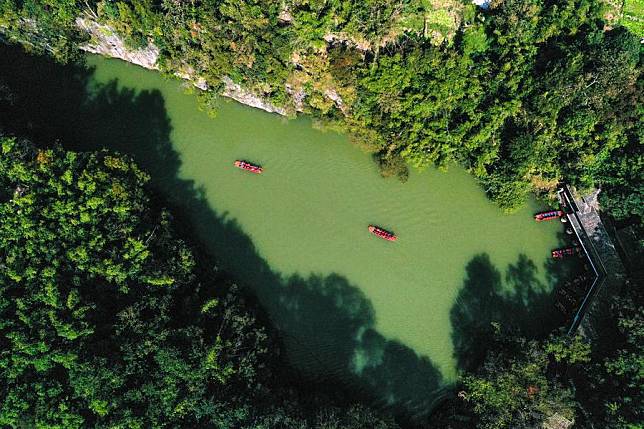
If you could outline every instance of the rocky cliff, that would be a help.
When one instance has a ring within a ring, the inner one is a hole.
[[[141,49],[134,49],[128,48],[116,32],[108,26],[96,22],[90,19],[78,17],[76,21],[77,26],[89,34],[91,40],[80,47],[85,51],[109,57],[116,58],[153,70],[158,70],[159,49],[151,44]],[[235,100],[243,104],[270,112],[282,115],[287,115],[287,111],[283,108],[274,105],[257,95],[235,83],[229,77],[223,77],[222,81],[224,88],[221,95]],[[208,83],[203,79],[189,70],[179,73],[174,73],[179,77],[189,81],[202,90],[208,90]]]

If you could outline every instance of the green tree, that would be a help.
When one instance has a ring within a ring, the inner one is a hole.
[[[61,428],[102,427],[145,428],[149,427],[284,428],[397,428],[396,422],[362,406],[333,407],[332,401],[316,395],[302,404],[290,385],[272,375],[286,371],[267,359],[268,351],[279,353],[242,299],[243,293],[220,272],[211,270],[213,262],[195,252],[174,232],[172,214],[152,203],[145,186],[148,178],[131,160],[108,152],[84,153],[66,152],[59,148],[41,150],[18,138],[0,137],[0,276],[0,426]]]
[[[0,164],[0,254],[2,258],[0,274],[0,425],[68,428],[93,426],[130,427],[216,425],[222,427],[233,426],[250,415],[249,402],[259,387],[258,366],[266,350],[266,335],[240,303],[235,289],[200,267],[191,249],[173,232],[169,212],[153,209],[144,188],[147,177],[130,160],[103,152],[96,154],[79,154],[58,149],[40,150],[21,140],[3,137]],[[242,385],[247,393],[235,397]]]
[[[611,429],[632,428],[639,428],[644,420],[644,391],[641,387],[644,383],[644,294],[636,281],[629,281],[620,295],[613,298],[608,310],[605,329],[607,333],[604,338],[598,340],[593,348],[593,362],[586,371],[575,378],[580,390],[578,397],[590,420],[597,426]]]
[[[563,380],[549,369],[553,366],[566,366],[589,361],[590,347],[578,338],[568,339],[554,337],[542,343],[523,339],[504,340],[495,351],[489,353],[482,368],[475,374],[465,376],[463,380],[465,400],[469,403],[479,419],[478,428],[531,428],[538,427],[551,417],[557,415],[572,421],[575,415],[574,390],[569,386],[564,385]]]

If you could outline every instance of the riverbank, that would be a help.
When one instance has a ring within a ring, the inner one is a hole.
[[[221,267],[235,276],[256,295],[285,340],[287,362],[309,379],[350,386],[382,407],[400,408],[401,414],[427,414],[444,387],[454,381],[461,366],[486,349],[473,332],[496,319],[534,331],[556,322],[550,302],[549,251],[558,245],[558,224],[535,224],[531,214],[539,209],[534,201],[514,215],[506,215],[487,199],[474,179],[455,165],[447,171],[412,172],[407,183],[381,179],[372,160],[340,134],[315,130],[305,116],[290,121],[235,103],[224,103],[215,119],[199,111],[197,98],[185,93],[178,82],[163,79],[156,73],[121,61],[94,56],[88,58],[89,69],[58,66],[49,61],[6,54],[10,61],[2,66],[23,95],[17,98],[15,110],[31,112],[29,120],[42,128],[25,125],[26,132],[42,132],[42,138],[59,139],[79,151],[107,148],[133,156],[152,177],[151,184],[171,205],[182,208],[204,246],[221,261]],[[393,229],[400,238],[395,244],[376,239],[366,229],[371,222]],[[246,158],[266,167],[262,176],[248,175],[233,166],[234,159]],[[23,119],[6,115],[16,127]]]
[[[493,3],[485,10],[471,4],[453,3],[389,6],[383,15],[377,4],[353,3],[350,14],[335,6],[316,10],[308,4],[263,2],[251,8],[178,4],[170,8],[99,0],[95,3],[80,4],[56,1],[43,7],[17,3],[8,4],[1,24],[11,41],[25,41],[37,50],[49,49],[60,60],[70,59],[83,39],[79,34],[78,19],[94,21],[84,25],[99,38],[114,38],[115,30],[124,45],[147,50],[153,43],[161,54],[156,64],[165,73],[192,78],[199,87],[205,83],[216,91],[200,93],[205,109],[216,108],[220,91],[247,104],[292,116],[303,111],[350,135],[352,141],[375,152],[383,175],[405,177],[407,165],[422,169],[431,166],[445,167],[457,162],[477,178],[489,197],[506,210],[515,210],[530,193],[554,196],[557,183],[564,181],[586,187],[604,183],[604,208],[621,218],[642,210],[628,194],[637,191],[637,170],[621,160],[637,150],[637,113],[632,100],[638,99],[639,40],[624,29],[602,23],[605,11],[600,4],[590,2],[585,9],[567,3],[564,8],[545,3],[523,11],[520,3]],[[553,52],[558,54],[543,68],[540,60]],[[551,94],[568,94],[555,103]],[[623,187],[618,178],[628,177]]]
[[[165,73],[202,77],[216,91],[185,95],[186,87],[143,68],[117,60],[91,56],[86,69],[73,63],[64,68],[40,58],[1,55],[0,114],[10,134],[34,136],[36,141],[61,142],[82,153],[106,148],[133,156],[150,174],[155,196],[186,211],[185,224],[194,225],[194,234],[261,303],[285,342],[285,365],[312,385],[352,386],[356,397],[368,396],[375,405],[422,419],[441,389],[462,374],[484,377],[475,386],[461,377],[468,390],[462,396],[486,420],[538,418],[545,405],[573,398],[565,372],[553,375],[550,364],[566,341],[539,351],[520,338],[515,353],[500,358],[494,339],[504,328],[529,339],[545,335],[558,321],[552,315],[552,288],[572,305],[571,291],[583,296],[578,283],[565,283],[563,265],[549,258],[549,251],[565,238],[532,221],[532,193],[547,194],[563,181],[585,187],[602,183],[601,206],[618,219],[642,220],[642,152],[638,136],[642,45],[624,28],[602,21],[602,4],[591,1],[560,3],[512,0],[491,3],[485,12],[465,4],[460,36],[436,47],[426,39],[439,22],[428,22],[418,1],[382,13],[381,3],[352,1],[350,14],[329,4],[316,11],[311,3],[258,1],[250,8],[225,0],[214,9],[202,3],[173,2],[171,7],[157,7],[156,3],[117,1],[77,2],[54,0],[47,2],[4,2],[0,26],[12,41],[25,41],[32,53],[47,50],[63,62],[79,55],[77,17],[92,14],[116,30],[129,46],[158,46],[161,59],[153,63]],[[591,413],[610,419],[638,422],[637,375],[629,374],[621,350],[638,352],[638,290],[631,288],[634,298],[610,304],[605,360],[593,366],[586,388],[596,402]],[[307,114],[290,121],[235,103],[220,103],[217,93],[230,79],[293,114],[303,105]],[[370,145],[381,167],[415,166],[407,184],[380,180],[372,158],[346,143],[348,134],[354,142]],[[367,234],[370,223],[395,231],[401,239],[392,246]],[[234,159],[247,159],[266,166],[261,179],[233,168]],[[312,132],[310,117],[330,121],[345,134]],[[219,118],[209,119],[197,107],[216,106]],[[326,35],[346,35],[369,42],[356,44]],[[501,401],[489,391],[500,380],[497,391],[513,401]],[[413,36],[404,30],[409,23],[424,27]],[[508,368],[519,369],[514,384],[508,384]],[[540,361],[540,375],[530,368],[533,357]],[[498,207],[513,211],[514,215],[504,217]],[[526,380],[525,374],[536,374],[541,381]],[[450,171],[438,175],[435,165]]]
[[[75,20],[78,28],[87,33],[90,38],[89,42],[79,45],[80,49],[87,52],[121,60],[140,66],[149,70],[159,71],[158,61],[159,57],[159,49],[150,42],[146,47],[139,49],[129,48],[115,30],[106,25],[101,24],[86,17],[80,17]],[[276,106],[268,101],[235,83],[228,76],[222,79],[223,88],[220,95],[234,100],[248,106],[284,116],[289,116],[288,111],[284,108]],[[196,75],[189,66],[184,69],[172,72],[175,76],[188,81],[197,88],[203,91],[211,91],[205,79]]]

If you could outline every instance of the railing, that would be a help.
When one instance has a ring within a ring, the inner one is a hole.
[[[606,270],[597,250],[594,246],[590,237],[584,228],[577,214],[579,209],[574,201],[571,197],[568,190],[565,186],[558,191],[559,199],[565,206],[570,207],[572,213],[566,213],[566,217],[574,232],[595,275],[595,279],[583,299],[577,310],[568,330],[568,335],[574,334],[580,325],[593,299],[604,283],[606,278]]]

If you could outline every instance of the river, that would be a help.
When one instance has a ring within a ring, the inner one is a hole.
[[[339,385],[382,405],[394,407],[409,415],[423,415],[462,369],[479,359],[489,337],[484,334],[492,321],[515,326],[538,335],[557,323],[549,294],[557,276],[548,255],[559,243],[560,223],[534,223],[532,214],[543,207],[529,200],[524,209],[508,216],[488,200],[473,178],[456,165],[446,171],[412,171],[407,183],[381,178],[369,154],[350,144],[344,135],[316,129],[307,117],[290,120],[232,102],[222,102],[214,119],[199,109],[196,95],[186,94],[186,85],[127,63],[92,56],[87,59],[91,69],[81,72],[38,63],[22,70],[29,92],[47,79],[64,88],[55,98],[46,87],[40,88],[36,107],[53,124],[47,135],[67,140],[74,149],[85,150],[106,147],[130,154],[151,174],[151,183],[182,215],[207,249],[221,262],[220,268],[231,272],[243,286],[250,287],[280,333],[293,371],[312,383]],[[393,230],[399,237],[398,242],[387,242],[368,233],[369,223]],[[262,164],[265,173],[255,176],[232,166],[237,158]]]

